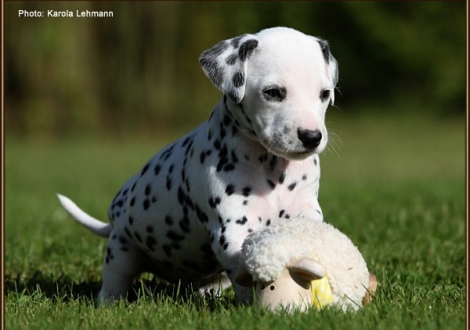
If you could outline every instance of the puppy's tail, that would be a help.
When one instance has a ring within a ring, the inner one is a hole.
[[[76,221],[89,230],[99,236],[104,237],[108,237],[110,233],[112,228],[110,224],[105,223],[99,220],[92,217],[79,208],[74,202],[67,197],[59,194],[56,194],[62,206]]]

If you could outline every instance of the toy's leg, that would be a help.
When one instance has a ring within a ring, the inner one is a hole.
[[[124,244],[118,239],[110,239],[106,251],[103,263],[102,280],[102,286],[98,296],[98,305],[109,304],[118,299],[126,298],[129,291],[132,285],[133,279],[142,272],[145,259],[144,258],[141,251],[138,250],[130,244]],[[110,237],[116,237],[111,233]]]
[[[369,285],[365,296],[363,300],[363,305],[365,305],[369,304],[372,300],[374,294],[377,288],[378,283],[376,277],[373,273],[370,272],[369,275]]]

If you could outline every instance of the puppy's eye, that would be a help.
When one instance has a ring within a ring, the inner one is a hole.
[[[274,86],[269,86],[263,90],[263,95],[267,101],[275,101],[280,102],[284,100],[286,96],[286,90],[284,87]]]
[[[320,98],[322,102],[324,102],[328,100],[330,96],[330,90],[322,90],[320,93]]]

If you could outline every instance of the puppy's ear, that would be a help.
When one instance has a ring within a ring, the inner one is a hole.
[[[330,97],[331,103],[332,104],[334,104],[334,90],[336,85],[338,81],[338,65],[336,60],[331,53],[329,45],[327,41],[321,39],[317,39],[317,40],[319,44],[327,67],[327,71],[331,82],[332,82],[331,99]]]
[[[231,98],[238,104],[243,98],[245,94],[245,86],[247,74],[247,63],[254,50],[258,45],[258,40],[256,36],[247,34],[241,36],[223,41],[202,53],[199,60],[203,70],[214,85]]]

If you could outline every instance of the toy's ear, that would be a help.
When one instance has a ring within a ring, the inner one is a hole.
[[[235,277],[235,282],[240,285],[242,286],[249,287],[253,286],[254,283],[252,275],[250,274],[244,266],[240,265],[240,266],[237,270]]]
[[[202,53],[199,60],[203,70],[213,84],[225,94],[232,98],[235,103],[240,103],[245,94],[245,86],[247,74],[247,62],[253,51],[258,45],[258,39],[255,35],[246,34],[241,36],[223,41]]]
[[[296,260],[287,265],[287,269],[292,273],[305,280],[310,281],[323,278],[326,274],[326,272],[322,265],[312,258],[305,257]]]

